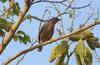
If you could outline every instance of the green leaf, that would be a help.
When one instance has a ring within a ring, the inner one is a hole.
[[[25,33],[25,37],[24,37],[26,41],[27,42],[31,42],[30,37],[26,34]]]
[[[64,61],[66,54],[67,53],[63,54],[61,55],[63,56],[58,57],[56,61],[55,65],[64,65],[65,64]]]
[[[82,40],[86,40],[88,38],[93,37],[93,34],[89,31],[91,30],[84,30],[84,31],[77,33],[69,37],[70,40],[72,41],[76,41],[80,40],[81,37]]]
[[[18,17],[20,10],[20,8],[18,3],[14,3],[14,4],[10,13],[10,15],[17,15]]]
[[[92,44],[90,39],[88,38],[86,41],[90,49],[95,50],[95,46]]]
[[[26,34],[22,31],[20,30],[16,32],[18,33],[16,34],[21,34],[25,35]]]
[[[92,37],[93,37],[93,36],[92,32],[88,29],[89,30],[84,30],[82,33],[82,34],[83,37],[81,38],[86,39]]]
[[[75,57],[77,64],[78,65],[82,65],[82,64],[79,54],[75,52]]]
[[[30,14],[25,17],[25,18],[29,20],[31,19],[31,15]]]
[[[24,18],[30,21],[29,22],[33,21],[32,20],[32,16],[29,14]]]
[[[18,3],[15,3],[13,7],[13,11],[15,15],[16,14],[18,17],[20,9],[20,8]]]
[[[2,3],[4,3],[8,0],[1,0]]]
[[[30,38],[27,34],[20,30],[18,32],[17,30],[17,34],[16,38],[18,36],[17,40],[21,41],[19,42],[21,43],[28,44],[26,43],[31,42]]]
[[[31,42],[31,41],[29,36],[25,34],[24,37],[20,36],[19,35],[19,40],[22,44],[23,41],[24,44],[28,44],[26,43]]]
[[[49,62],[53,62],[56,58],[58,48],[59,50],[59,45],[58,45],[52,49],[49,59]]]
[[[84,41],[83,40],[79,40],[75,50],[75,54],[76,60],[78,65],[84,65],[84,64],[88,65],[92,65],[92,58],[93,58],[91,53],[89,49],[88,48],[84,46]]]
[[[14,41],[18,41],[19,40],[19,36],[16,34],[15,33],[13,37]]]
[[[76,60],[78,65],[84,65],[84,48],[85,50],[84,42],[81,38],[78,42],[78,43],[75,50],[75,54]]]
[[[98,38],[94,37],[93,38],[89,38],[89,40],[91,41],[91,45],[92,43],[96,48],[100,48],[100,44]]]
[[[7,20],[3,18],[0,18],[0,25],[2,23],[6,24],[7,22]]]
[[[68,8],[67,13],[68,13],[70,18],[73,19],[75,14],[74,15],[74,10],[72,8]]]
[[[89,49],[95,50],[95,48],[100,48],[100,44],[98,38],[94,37],[90,37],[92,38],[88,38],[86,39],[88,46],[91,48]]]
[[[60,46],[67,48],[68,51],[69,46],[67,42],[68,41],[63,40],[62,42],[61,40]]]
[[[61,58],[64,53],[65,55],[68,51],[68,45],[66,41],[61,41],[61,43],[54,47],[52,50],[51,54],[49,58],[49,62],[51,62],[55,60],[57,58]]]
[[[17,32],[13,37],[14,41],[19,41],[20,43],[27,44],[29,42],[31,42],[31,40],[29,36],[25,33],[22,31],[21,30],[17,31]]]
[[[4,31],[9,31],[13,24],[12,22],[8,22],[6,19],[2,18],[0,18],[0,28],[6,30]]]
[[[19,39],[20,43],[28,44],[26,43],[28,42],[26,42],[24,37],[19,35]]]
[[[79,32],[78,34],[75,34],[69,37],[70,40],[72,41],[76,41],[80,40],[81,36]]]
[[[84,61],[86,65],[92,65],[93,58],[92,54],[88,48],[85,48],[84,52],[85,50],[84,57]]]

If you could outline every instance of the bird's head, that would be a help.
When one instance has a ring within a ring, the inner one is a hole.
[[[53,18],[49,20],[49,21],[55,24],[59,21],[61,20],[56,17]]]

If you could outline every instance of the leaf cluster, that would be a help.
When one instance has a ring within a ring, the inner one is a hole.
[[[3,37],[5,36],[6,32],[8,32],[11,28],[13,25],[13,23],[12,22],[8,22],[6,19],[2,18],[0,18],[0,36]],[[20,41],[20,43],[28,44],[26,43],[31,42],[30,36],[28,35],[24,32],[20,30],[18,31],[17,31],[16,35],[15,33],[13,37],[14,41]]]
[[[85,65],[83,64],[88,65],[92,65],[93,57],[92,58],[92,54],[89,49],[90,48],[85,47],[84,42],[81,38],[78,42],[77,46],[76,44],[75,54],[76,60],[78,65]]]
[[[81,32],[74,34],[71,36],[69,38],[70,41],[77,42],[76,46],[75,47],[74,52],[77,64],[80,65],[92,65],[93,57],[93,56],[90,50],[95,50],[95,48],[100,48],[99,39],[93,35],[93,33],[88,29],[89,30],[85,30]],[[61,44],[59,44],[55,47],[53,48],[51,54],[49,58],[49,62],[53,62],[55,59],[56,61],[55,65],[65,65],[65,62],[64,62],[66,55],[68,59],[73,53],[69,56],[69,54],[68,50],[70,45],[65,41],[67,40],[64,40],[59,43]],[[85,40],[87,44],[86,46],[85,44]],[[88,48],[87,46],[88,44]]]
[[[95,48],[100,48],[100,46],[99,39],[92,34],[93,33],[89,31],[91,30],[87,30],[83,31],[79,33],[75,34],[68,38],[72,41],[75,41],[76,42],[80,40],[81,39],[87,42],[87,43],[90,48],[90,49],[95,50]]]
[[[49,58],[49,62],[53,62],[55,59],[56,61],[55,65],[64,65],[65,64],[64,61],[65,57],[68,52],[69,45],[68,44],[68,43],[64,40],[59,43],[61,44],[59,44],[53,48],[51,54]]]
[[[13,37],[14,41],[19,41],[21,43],[28,44],[26,43],[31,42],[30,36],[28,35],[24,32],[20,30],[18,31],[17,32]]]
[[[0,0],[3,4],[4,3],[8,0]]]

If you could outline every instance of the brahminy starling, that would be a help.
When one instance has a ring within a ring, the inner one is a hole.
[[[42,44],[42,43],[47,41],[51,39],[53,35],[54,31],[55,24],[59,21],[59,20],[61,20],[56,17],[53,18],[52,17],[49,21],[48,19],[48,22],[43,25],[39,33],[39,38],[38,36],[39,40],[39,43]],[[38,48],[38,51],[42,51],[42,46]]]

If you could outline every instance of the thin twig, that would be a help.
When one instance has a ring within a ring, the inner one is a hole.
[[[38,17],[34,16],[29,16],[32,18],[37,20],[41,22],[47,22],[49,20],[44,20]],[[58,18],[60,16],[68,13],[65,12],[62,13],[57,15]]]
[[[86,25],[91,18],[92,18],[94,11],[88,16],[88,17],[84,23],[83,22],[82,27]]]
[[[51,3],[62,3],[67,1],[68,0],[58,1],[47,1],[45,0],[41,1],[42,0],[31,3],[33,4],[42,2]]]
[[[69,8],[74,9],[81,9],[87,7],[91,5],[92,1],[88,4],[80,7],[71,7]],[[63,5],[67,7],[69,7],[68,5],[67,5],[63,3],[60,3]]]
[[[60,19],[61,22],[62,32],[63,35],[65,35],[64,27],[61,15],[60,17],[61,21]],[[53,4],[55,8],[58,13],[59,16],[61,14],[60,9],[60,7],[56,8],[58,7],[54,4]],[[58,8],[59,8],[59,9],[58,10]]]
[[[68,55],[67,56],[67,60],[66,64],[68,65],[70,58],[73,54],[75,50],[74,50]]]

